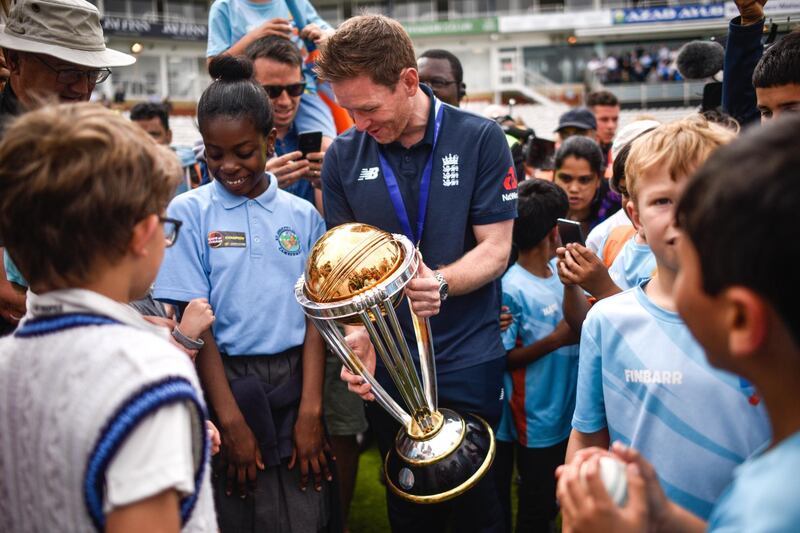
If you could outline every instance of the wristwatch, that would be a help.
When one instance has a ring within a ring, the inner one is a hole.
[[[443,275],[438,271],[434,271],[433,274],[439,284],[439,293],[441,301],[445,301],[448,296],[449,286]]]

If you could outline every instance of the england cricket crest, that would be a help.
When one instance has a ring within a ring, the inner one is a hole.
[[[451,187],[459,185],[459,169],[458,164],[459,158],[459,154],[449,154],[442,158],[442,182],[444,187]]]

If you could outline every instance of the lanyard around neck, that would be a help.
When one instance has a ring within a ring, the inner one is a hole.
[[[420,183],[419,198],[416,227],[416,232],[413,231],[410,222],[395,174],[385,157],[380,146],[378,148],[378,154],[383,176],[396,214],[402,227],[404,234],[416,245],[420,244],[422,237],[429,194],[433,160],[442,121],[442,104],[437,98],[433,97],[435,115],[433,141],[429,157],[424,168]]]

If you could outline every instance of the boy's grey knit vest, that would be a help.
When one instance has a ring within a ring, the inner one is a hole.
[[[155,335],[123,324],[73,326],[30,336],[13,336],[0,340],[0,532],[92,531],[101,529],[105,519],[102,513],[104,473],[115,451],[143,417],[162,406],[180,401],[192,406],[194,435],[195,493],[201,497],[182,500],[182,514],[197,526],[195,530],[215,529],[213,505],[209,491],[204,411],[196,375],[189,359]]]

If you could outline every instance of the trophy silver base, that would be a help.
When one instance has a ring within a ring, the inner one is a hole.
[[[494,459],[496,447],[492,429],[482,418],[472,414],[460,415],[448,409],[440,409],[442,420],[440,427],[429,436],[421,437],[409,434],[405,429],[401,429],[396,437],[395,448],[388,453],[385,459],[385,471],[387,484],[391,491],[401,498],[415,503],[428,504],[438,503],[457,497],[475,485],[488,470]]]

